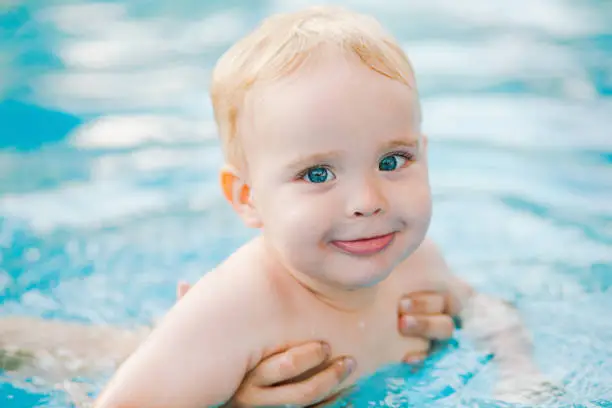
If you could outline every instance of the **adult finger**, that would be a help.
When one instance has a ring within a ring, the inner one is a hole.
[[[402,361],[409,364],[415,364],[423,362],[428,356],[428,352],[409,352],[411,353],[407,353],[403,358]]]
[[[451,338],[455,328],[453,318],[447,315],[405,315],[400,318],[399,330],[402,334],[408,336],[418,336],[430,339],[443,340]]]
[[[191,287],[191,285],[187,282],[183,281],[179,281],[177,285],[177,300],[179,300],[188,292]]]
[[[354,370],[356,365],[354,360],[350,358],[341,358],[336,360],[325,369],[310,377],[300,382],[265,388],[258,391],[257,406],[271,406],[290,405],[307,406],[315,404],[329,397],[336,389]]]
[[[326,344],[321,342],[310,342],[303,344],[291,347],[284,351],[269,357],[261,361],[249,375],[250,382],[258,386],[270,386],[293,379],[324,363],[331,355],[330,347]]]
[[[405,296],[400,300],[399,309],[400,314],[408,314],[423,315],[440,314],[444,313],[446,308],[446,298],[444,294],[429,292],[418,292],[420,293],[415,293]]]

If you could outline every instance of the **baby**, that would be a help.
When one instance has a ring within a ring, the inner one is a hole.
[[[401,47],[371,18],[337,8],[314,8],[299,12],[274,16],[232,47],[220,60],[213,73],[212,101],[227,164],[220,173],[224,195],[247,226],[262,230],[260,235],[243,246],[214,270],[207,273],[170,311],[139,348],[123,363],[97,400],[95,407],[198,407],[220,405],[232,398],[251,369],[283,344],[300,344],[316,338],[330,345],[335,353],[355,357],[347,362],[355,367],[345,386],[387,364],[399,362],[407,351],[426,350],[427,341],[399,335],[395,315],[399,297],[408,291],[446,292],[462,309],[463,328],[495,354],[503,373],[514,373],[531,386],[545,384],[530,361],[530,343],[512,306],[477,293],[466,283],[451,274],[440,252],[426,236],[432,212],[427,159],[427,137],[421,133],[421,112],[413,70]]]

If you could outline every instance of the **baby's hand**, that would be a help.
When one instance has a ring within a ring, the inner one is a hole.
[[[516,374],[502,379],[496,384],[494,395],[496,399],[508,403],[533,405],[546,405],[553,404],[558,398],[563,396],[565,392],[561,386],[556,385],[543,375],[538,373],[528,374],[517,372]]]

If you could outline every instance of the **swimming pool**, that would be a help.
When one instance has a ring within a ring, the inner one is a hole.
[[[269,12],[312,2],[293,0],[220,1],[171,3],[159,1],[116,2],[70,1],[63,5],[13,0],[0,4],[0,291],[1,314],[21,314],[118,325],[146,324],[170,307],[178,278],[194,281],[251,236],[220,196],[215,172],[221,162],[207,95],[207,83],[213,61],[229,44]],[[537,360],[546,373],[566,386],[565,402],[586,406],[612,406],[612,191],[612,4],[608,1],[518,0],[503,2],[476,0],[385,1],[345,0],[344,4],[375,14],[402,40],[415,65],[423,99],[425,124],[431,143],[431,168],[435,205],[431,234],[444,250],[455,271],[481,289],[516,302],[535,337]],[[490,399],[494,370],[484,357],[460,341],[451,351],[436,355],[423,371],[411,375],[395,367],[365,383],[354,396],[358,406],[499,406]],[[44,385],[28,391],[1,381],[0,407],[65,407],[61,394]]]

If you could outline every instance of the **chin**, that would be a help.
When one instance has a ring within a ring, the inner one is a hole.
[[[343,262],[343,265],[338,265],[337,271],[342,272],[341,279],[335,280],[339,285],[350,290],[356,290],[375,286],[386,279],[390,275],[394,268],[394,264],[390,263],[364,259],[358,259],[351,262]]]
[[[342,279],[338,279],[338,283],[346,288],[357,289],[371,287],[380,283],[390,276],[394,269],[414,252],[414,247],[419,245],[409,245],[405,242],[397,240],[391,247],[380,253],[370,257],[356,257],[341,253],[338,254],[341,258],[330,271],[335,274],[341,273]]]

